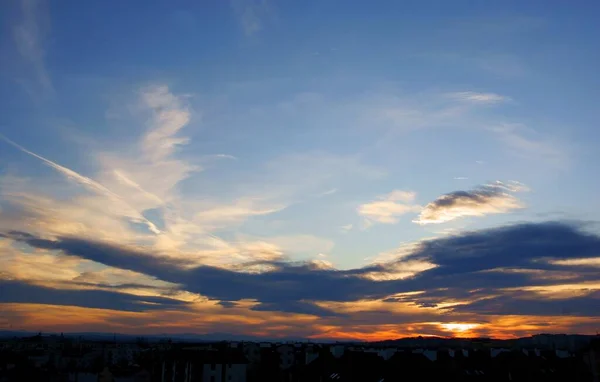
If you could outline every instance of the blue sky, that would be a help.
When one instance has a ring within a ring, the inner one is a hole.
[[[141,263],[160,260],[178,271],[210,267],[236,277],[249,274],[293,280],[306,272],[332,272],[376,284],[373,295],[359,296],[365,312],[388,299],[387,309],[410,316],[420,304],[377,290],[390,280],[414,280],[453,268],[425,249],[431,243],[455,247],[454,239],[477,240],[486,232],[506,233],[559,231],[576,252],[543,257],[524,243],[533,264],[543,260],[550,268],[535,265],[535,272],[568,272],[574,279],[543,287],[532,278],[517,285],[534,293],[561,293],[560,303],[575,303],[583,284],[595,302],[600,260],[581,248],[574,238],[590,245],[586,235],[597,235],[600,181],[596,175],[600,149],[596,107],[600,86],[595,70],[600,58],[596,44],[598,4],[590,1],[573,2],[401,2],[228,0],[224,1],[135,3],[21,0],[2,5],[0,147],[0,248],[4,248],[2,276],[11,292],[23,288],[22,297],[3,300],[11,310],[35,322],[47,320],[49,328],[62,328],[53,316],[33,318],[34,305],[44,301],[88,310],[67,294],[119,290],[117,312],[134,296],[176,299],[164,309],[185,318],[190,311],[229,316],[245,309],[255,313],[297,314],[296,320],[316,319],[324,312],[310,309],[349,310],[336,298],[298,297],[287,305],[259,293],[228,298],[190,282],[180,283]],[[472,322],[491,333],[503,336],[501,312],[493,313],[428,311],[419,333],[446,333],[443,322]],[[382,322],[360,327],[332,321],[327,328],[310,326],[300,335],[372,337],[407,334],[406,328],[382,329]],[[73,240],[87,241],[86,248],[120,248],[137,266],[72,249]],[[510,296],[514,286],[496,286],[493,292],[467,300],[475,307],[493,296]],[[585,331],[592,316],[588,311],[558,328]],[[202,322],[202,330],[254,331],[250,324],[236,322],[219,329]],[[477,272],[505,272],[510,263],[494,269],[492,261]],[[139,322],[156,322],[155,312],[140,312]],[[457,296],[446,296],[445,304],[466,303]],[[93,319],[75,324],[88,328],[97,324]],[[48,297],[48,289],[70,291]],[[183,314],[176,309],[182,301],[189,305]],[[41,263],[37,272],[23,270]]]

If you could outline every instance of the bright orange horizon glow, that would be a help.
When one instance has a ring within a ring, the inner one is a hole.
[[[393,325],[393,324],[372,325],[366,324],[352,324],[352,320],[332,319],[326,324],[307,315],[275,314],[267,312],[252,312],[249,316],[244,317],[226,309],[214,309],[208,317],[200,312],[126,312],[114,310],[85,308],[73,306],[63,306],[32,304],[0,304],[4,312],[11,312],[12,320],[5,315],[3,330],[21,330],[49,332],[100,332],[141,335],[191,333],[200,334],[224,333],[271,338],[302,337],[306,339],[379,341],[413,337],[454,337],[467,338],[488,337],[500,339],[508,339],[549,332],[563,333],[578,325],[583,329],[576,332],[591,332],[597,322],[594,318],[568,317],[553,318],[549,320],[553,330],[541,325],[547,317],[523,316],[492,317],[490,323],[448,322],[428,322]]]

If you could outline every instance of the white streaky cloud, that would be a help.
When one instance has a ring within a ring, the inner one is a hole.
[[[57,171],[69,179],[85,187],[90,190],[95,192],[108,198],[113,202],[118,203],[123,210],[126,216],[134,220],[146,224],[151,231],[156,234],[160,233],[160,231],[155,224],[146,219],[141,213],[133,208],[125,201],[122,198],[100,183],[88,177],[82,175],[68,168],[58,164],[48,159],[29,150],[7,138],[1,135],[0,136],[3,140],[17,148],[23,152],[40,160],[44,163]]]
[[[370,272],[363,276],[374,280],[393,280],[402,279],[413,276],[423,271],[437,267],[437,265],[428,261],[422,260],[407,260],[406,258],[418,251],[430,240],[436,239],[434,238],[425,238],[420,240],[403,243],[394,250],[383,252],[373,257],[365,258],[367,268],[370,266],[385,265],[385,270]]]
[[[313,152],[286,154],[266,164],[260,174],[247,174],[245,190],[252,195],[259,195],[263,199],[277,201],[282,204],[287,205],[306,200],[308,196],[317,197],[325,191],[331,191],[333,185],[340,189],[350,182],[354,182],[357,177],[365,180],[378,179],[387,175],[380,168],[364,164],[358,156],[342,155],[335,155],[320,151]]]
[[[129,243],[147,237],[149,233],[139,233],[133,230],[130,222],[138,222],[139,219],[126,217],[127,211],[123,212],[123,205],[102,196],[95,195],[76,195],[64,200],[25,190],[35,187],[39,182],[33,184],[26,182],[27,188],[23,188],[23,181],[14,185],[14,178],[7,180],[3,176],[0,180],[0,195],[3,201],[12,206],[12,215],[0,218],[0,230],[19,230],[45,236],[89,236],[96,240],[116,241],[120,243]],[[142,223],[146,228],[148,224]]]
[[[504,142],[515,155],[523,158],[532,159],[538,159],[554,165],[558,167],[564,167],[570,163],[568,152],[564,146],[556,141],[548,139],[543,139],[538,133],[524,125],[520,124],[500,124],[487,129],[496,134],[502,142]]]
[[[20,0],[23,19],[13,28],[15,43],[20,55],[31,65],[37,81],[42,88],[46,91],[53,91],[52,82],[46,68],[45,61],[44,37],[48,28],[48,12],[43,8],[44,2],[35,0]]]
[[[250,217],[275,213],[288,205],[243,187],[239,197],[224,196],[218,199],[210,199],[205,195],[195,194],[193,198],[179,192],[179,183],[199,169],[186,158],[176,158],[178,146],[187,139],[177,137],[190,122],[192,113],[184,99],[173,94],[164,85],[143,89],[139,94],[144,110],[150,114],[146,130],[138,140],[117,150],[91,153],[92,157],[98,160],[100,169],[93,179],[49,160],[20,146],[9,140],[7,142],[49,166],[71,181],[66,186],[82,186],[93,193],[83,193],[77,188],[68,199],[61,198],[62,193],[53,188],[43,189],[43,179],[17,181],[6,175],[0,177],[0,192],[2,200],[11,205],[14,216],[1,215],[0,230],[21,230],[46,237],[61,236],[76,236],[111,242],[138,248],[148,248],[149,255],[186,261],[189,266],[204,264],[229,268],[238,264],[259,260],[274,260],[282,257],[284,249],[278,244],[263,240],[246,240],[242,242],[229,242],[218,237],[213,232],[235,227]],[[330,243],[319,242],[303,237],[296,240],[280,238],[281,245],[289,249],[305,241],[317,251],[326,253],[331,247]],[[280,184],[277,178],[268,187]],[[343,160],[334,160],[334,164],[341,164]],[[338,168],[328,170],[335,173]],[[351,168],[355,163],[346,164]]]
[[[244,261],[254,261],[258,260],[263,261],[272,261],[281,260],[284,254],[283,249],[277,245],[266,241],[248,241],[237,244],[237,255]]]
[[[338,191],[337,188],[333,188],[329,190],[323,192],[318,195],[320,197],[326,196],[334,194]]]
[[[353,226],[353,224],[349,224],[345,225],[340,227],[340,228],[343,233],[346,233],[352,230]]]
[[[422,209],[421,205],[409,204],[414,201],[417,194],[411,191],[395,190],[388,194],[380,196],[377,200],[360,205],[357,209],[358,214],[371,222],[376,222],[386,224],[396,224],[399,220],[399,216],[412,212],[418,212]],[[371,225],[368,224],[366,228]]]
[[[479,111],[482,102],[468,101],[457,99],[455,94],[428,92],[414,95],[408,95],[393,93],[362,100],[363,105],[357,105],[358,110],[366,110],[364,118],[370,121],[369,128],[373,128],[373,125],[391,133],[407,132],[427,128],[456,128],[463,129],[470,126],[480,125],[477,116],[474,112]],[[385,134],[383,143],[389,142],[390,136]]]
[[[430,224],[436,224],[448,222],[460,218],[472,216],[477,217],[492,214],[508,213],[514,210],[524,208],[524,204],[511,193],[527,191],[527,188],[520,183],[514,185],[511,183],[505,184],[500,181],[468,191],[457,191],[442,195],[435,200],[424,207],[417,219],[412,221],[420,225]]]
[[[191,114],[188,108],[184,104],[182,98],[172,94],[167,86],[163,85],[159,86],[154,86],[143,89],[140,94],[142,102],[153,111],[154,115],[150,129],[143,138],[142,143],[143,152],[152,159],[157,160],[162,160],[172,154],[176,146],[184,144],[188,142],[188,138],[176,137],[177,133],[190,122]]]
[[[167,218],[171,223],[168,229],[157,235],[148,235],[135,229],[122,218],[122,208],[114,203],[106,203],[106,199],[100,199],[96,196],[71,198],[67,200],[59,200],[32,194],[27,194],[11,188],[15,182],[11,180],[7,186],[0,185],[2,199],[19,209],[19,214],[0,219],[0,231],[19,230],[48,237],[57,236],[72,236],[83,237],[130,246],[134,248],[149,248],[148,256],[155,256],[185,261],[190,266],[204,265],[230,267],[235,264],[258,260],[276,260],[282,256],[282,249],[272,243],[249,240],[237,243],[231,243],[213,235],[203,226],[193,221],[180,218],[178,214],[171,218]]]
[[[215,154],[214,157],[219,158],[226,159],[237,160],[238,158],[232,155],[226,154]]]
[[[491,104],[504,102],[512,100],[511,98],[497,94],[493,93],[483,93],[468,91],[464,92],[459,92],[449,93],[448,96],[453,99],[466,102],[486,104]]]
[[[505,123],[502,116],[489,112],[483,115],[480,106],[497,104],[510,101],[508,97],[493,93],[462,92],[427,94],[410,98],[405,96],[393,94],[386,94],[375,98],[378,102],[368,99],[364,100],[364,105],[358,110],[365,110],[363,119],[370,121],[369,128],[378,128],[386,132],[375,146],[383,148],[388,147],[394,135],[410,131],[427,128],[434,129],[446,128],[459,129],[484,129],[495,135],[510,153],[522,158],[531,159],[536,159],[545,166],[563,168],[570,164],[570,152],[574,150],[568,142],[560,137],[555,137],[543,135],[522,124],[514,123]],[[477,161],[478,165],[484,163]]]
[[[165,282],[143,274],[127,270],[106,266],[90,260],[82,259],[78,257],[61,254],[54,251],[38,249],[33,252],[26,252],[8,245],[3,249],[0,241],[0,263],[5,274],[12,279],[20,280],[39,285],[53,286],[59,283],[59,289],[101,289],[93,284],[113,285],[130,283],[134,279],[136,283],[166,288],[173,288],[175,284]],[[85,286],[70,283],[71,281],[89,283]]]
[[[464,177],[460,176],[462,177],[455,177],[452,179],[457,180],[468,180],[468,177]]]
[[[177,147],[188,142],[187,138],[178,136],[181,130],[188,125],[191,119],[191,111],[184,101],[183,97],[176,96],[169,91],[168,87],[163,85],[143,88],[139,93],[142,106],[151,114],[147,130],[134,145],[130,148],[116,152],[103,152],[96,156],[103,170],[100,175],[100,179],[115,192],[125,198],[140,211],[156,208],[161,208],[180,199],[177,190],[178,183],[187,178],[194,172],[202,168],[185,160],[173,158]]]
[[[145,190],[139,185],[132,180],[125,176],[124,174],[117,170],[114,170],[114,174],[117,179],[121,181],[125,184],[139,191],[149,199],[153,200],[160,204],[160,205],[164,204],[164,201],[159,197]]]
[[[374,224],[372,220],[368,219],[363,219],[361,222],[359,229],[363,231],[365,231],[371,228]]]
[[[399,216],[411,212],[416,212],[420,211],[421,207],[397,203],[393,201],[376,201],[364,204],[358,207],[358,211],[359,215],[380,223],[389,224],[396,224],[399,220]]]
[[[326,260],[318,259],[314,259],[310,261],[309,260],[309,265],[315,269],[324,270],[334,270],[335,268],[334,264],[331,262]]]
[[[382,252],[375,256],[364,258],[368,265],[374,265],[379,264],[396,262],[405,258],[409,256],[420,249],[424,242],[431,239],[424,238],[420,240],[401,243],[398,248],[388,251]]]
[[[496,189],[514,193],[521,192],[528,192],[532,190],[526,185],[522,183],[517,181],[512,180],[507,182],[496,181],[487,185],[486,187],[496,188]]]
[[[550,264],[555,265],[571,266],[575,267],[580,266],[591,267],[595,267],[600,268],[600,257],[595,257],[591,258],[577,258],[569,259],[553,260],[549,261]]]
[[[295,235],[291,235],[270,237],[267,240],[279,246],[287,253],[292,254],[305,254],[315,256],[321,253],[328,253],[333,249],[335,244],[332,240],[326,238],[305,234],[299,234]]]
[[[402,261],[385,265],[385,271],[376,271],[365,273],[363,277],[373,280],[379,281],[396,280],[412,277],[421,272],[437,267],[437,265],[430,262],[418,260],[413,260],[409,261]]]
[[[142,211],[155,210],[160,216],[164,226],[162,234],[154,239],[153,245],[163,253],[178,257],[186,256],[207,264],[220,264],[238,261],[246,261],[251,258],[250,253],[214,235],[213,231],[238,225],[250,217],[275,213],[286,206],[281,203],[274,203],[262,198],[252,198],[246,193],[239,197],[216,200],[209,199],[204,195],[196,195],[193,200],[179,191],[179,183],[202,169],[197,165],[190,163],[192,159],[176,157],[178,147],[189,140],[179,135],[191,122],[192,115],[197,115],[186,102],[185,97],[173,94],[167,86],[144,87],[139,93],[142,106],[150,113],[151,117],[147,124],[149,128],[134,145],[132,149],[102,153],[98,157],[103,168],[102,177],[105,184],[110,184],[112,190],[126,196],[128,201]],[[199,161],[207,158],[222,159],[236,159],[228,154],[205,155],[201,154],[193,159]],[[260,259],[264,256],[257,252]]]
[[[409,202],[413,202],[416,197],[416,193],[411,191],[394,190],[390,193],[381,197],[380,198],[384,200],[396,201]]]
[[[246,243],[262,243],[265,245],[270,245],[279,250],[279,255],[284,255],[289,258],[293,258],[297,256],[303,257],[308,256],[312,257],[329,252],[334,248],[334,242],[326,238],[305,234],[290,235],[275,236],[259,238],[246,235],[238,235],[239,241],[237,245],[248,245]]]
[[[21,280],[65,281],[71,280],[81,273],[77,270],[84,266],[94,266],[93,262],[75,257],[58,254],[48,250],[37,250],[31,253],[25,253],[20,250],[8,245],[0,251],[0,264],[2,264],[2,272],[12,279]]]
[[[267,207],[261,206],[260,202],[250,198],[244,198],[226,204],[216,205],[212,205],[208,208],[196,212],[194,221],[197,225],[209,228],[220,228],[231,225],[233,223],[239,223],[251,216],[257,216],[271,214],[282,210],[284,206],[273,207],[271,206]]]
[[[106,195],[111,197],[118,198],[118,196],[108,189],[99,183],[68,168],[60,165],[44,157],[26,149],[22,146],[2,135],[0,136],[3,140],[17,148],[21,151],[38,159],[47,165],[53,168],[68,178],[81,184],[92,190]]]

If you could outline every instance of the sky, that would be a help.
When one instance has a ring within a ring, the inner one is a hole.
[[[0,330],[95,331],[140,334],[212,333],[277,338],[377,340],[422,335],[511,338],[539,333],[595,333],[600,330],[600,199],[598,106],[600,79],[596,74],[600,55],[597,46],[599,3],[594,1],[349,1],[231,0],[130,2],[17,0],[0,4]]]

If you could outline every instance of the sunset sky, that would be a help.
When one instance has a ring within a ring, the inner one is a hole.
[[[140,334],[181,333],[375,340],[421,335],[510,337],[552,332],[593,334],[600,330],[600,153],[599,1],[344,1],[340,0],[64,1],[19,0],[0,3],[0,330],[95,331]]]

